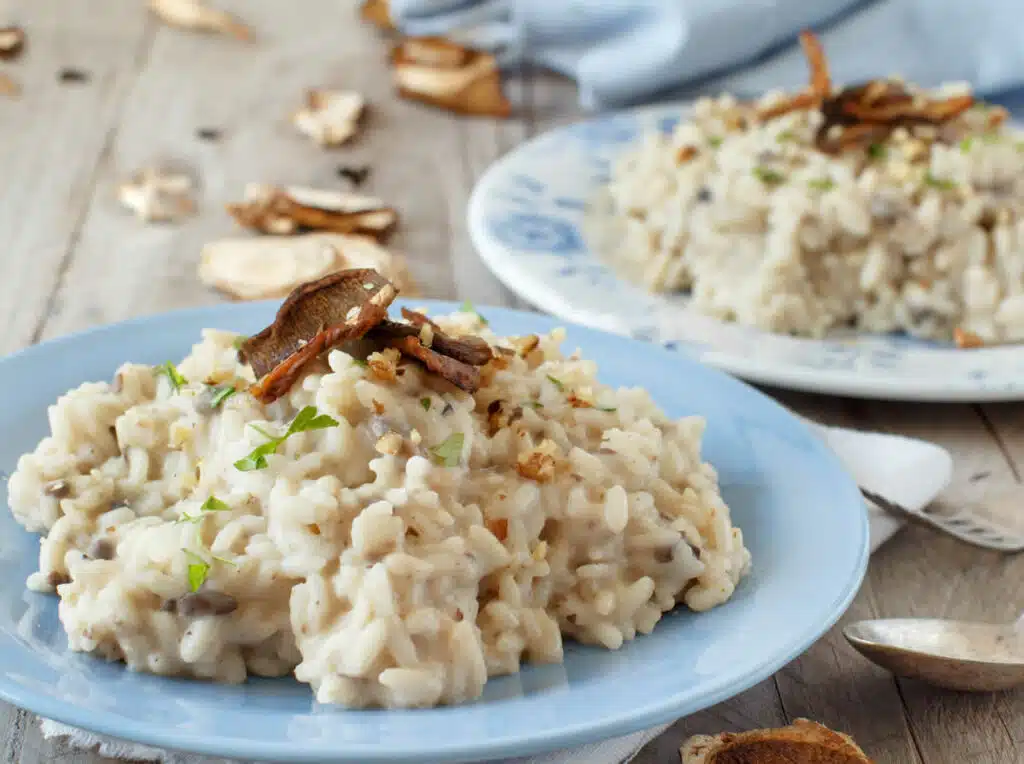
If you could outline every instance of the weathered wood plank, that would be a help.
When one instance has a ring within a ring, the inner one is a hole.
[[[6,329],[0,341],[0,353],[10,352],[37,339],[41,322],[50,308],[55,285],[80,232],[83,216],[93,191],[96,170],[118,120],[124,99],[137,74],[138,63],[148,47],[148,21],[142,6],[128,8],[119,0],[97,0],[87,3],[68,3],[56,14],[50,4],[21,0],[6,5],[3,20],[24,25],[30,38],[23,57],[2,67],[21,84],[22,94],[18,99],[0,98],[0,165],[5,173],[0,208],[0,229],[3,233],[3,277],[0,281],[0,321]],[[78,69],[89,76],[85,82],[62,82],[59,75],[64,68]]]

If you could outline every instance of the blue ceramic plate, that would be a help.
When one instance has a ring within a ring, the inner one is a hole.
[[[492,271],[515,293],[546,311],[569,321],[662,344],[751,381],[814,392],[897,400],[1014,400],[1024,398],[1024,354],[1019,346],[959,350],[951,346],[896,336],[860,335],[817,340],[770,334],[757,329],[719,321],[688,309],[685,296],[652,295],[620,278],[607,266],[609,239],[593,235],[608,201],[602,193],[614,158],[637,142],[646,131],[670,132],[690,108],[683,103],[612,114],[549,132],[517,148],[491,167],[476,186],[469,205],[469,230],[475,246]]]
[[[705,614],[678,612],[665,618],[650,636],[641,637],[615,652],[569,644],[564,665],[527,667],[518,675],[491,680],[479,701],[464,706],[411,711],[352,711],[314,704],[308,687],[290,679],[254,680],[240,687],[148,676],[68,650],[54,597],[26,591],[22,582],[34,568],[39,542],[0,511],[0,698],[67,724],[147,744],[239,759],[284,762],[455,762],[521,755],[567,747],[640,730],[706,708],[751,687],[799,655],[835,622],[859,588],[868,556],[868,522],[859,494],[835,457],[804,426],[776,404],[738,381],[653,345],[571,326],[567,342],[598,362],[603,380],[611,385],[643,385],[672,417],[698,413],[708,418],[705,455],[719,471],[725,496],[753,554],[753,571],[726,605]],[[45,343],[1,360],[0,469],[10,473],[19,457],[47,433],[46,409],[60,394],[86,380],[107,379],[124,360],[152,363],[185,356],[205,326],[253,333],[271,320],[275,304],[251,303],[184,311],[128,322]],[[493,309],[483,311],[498,333],[542,333],[560,323],[543,316]],[[432,312],[453,310],[452,304],[426,303]]]

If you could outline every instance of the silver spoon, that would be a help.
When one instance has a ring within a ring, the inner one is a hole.
[[[934,685],[950,689],[976,692],[1005,690],[1024,684],[1024,614],[1013,624],[992,624],[941,619],[885,619],[860,621],[846,626],[842,632],[852,646],[868,659],[899,676],[916,678]]]

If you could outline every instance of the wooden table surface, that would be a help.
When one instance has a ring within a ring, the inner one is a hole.
[[[219,0],[250,23],[259,38],[252,44],[172,29],[155,23],[140,0],[90,0],[86,2],[17,0],[0,22],[24,24],[30,37],[26,55],[0,67],[21,83],[20,99],[0,99],[0,325],[0,353],[96,324],[223,299],[199,285],[196,274],[200,246],[214,237],[238,232],[222,205],[240,198],[245,182],[262,181],[341,187],[339,164],[372,166],[366,189],[398,207],[403,222],[392,246],[406,255],[425,296],[525,307],[495,280],[473,252],[463,217],[473,182],[494,159],[534,134],[579,117],[573,84],[546,74],[524,70],[507,84],[517,115],[505,122],[457,117],[395,99],[384,63],[385,45],[376,31],[356,22],[353,0],[305,0],[301,3]],[[679,722],[640,753],[639,764],[678,762],[678,746],[688,735],[778,725],[806,716],[852,734],[878,764],[1007,764],[1024,761],[1024,692],[973,696],[937,691],[877,670],[847,647],[837,628],[784,670],[738,697]],[[788,405],[821,421],[925,437],[948,448],[955,455],[955,480],[938,504],[1000,506],[1005,522],[1024,524],[1024,511],[1013,512],[1024,461],[1024,405],[907,405],[823,398],[770,391]],[[842,622],[868,617],[935,616],[998,620],[1014,618],[1024,599],[1024,559],[973,549],[923,528],[905,528],[873,557],[865,584]],[[145,225],[119,207],[113,188],[124,175],[156,159],[183,162],[201,178],[200,215],[180,225]],[[366,131],[351,147],[328,153],[297,134],[286,119],[308,87],[335,86],[361,90],[373,105]],[[94,764],[102,758],[43,739],[33,716],[0,704],[0,748],[5,762]],[[202,140],[196,132],[206,127],[221,131],[219,140]],[[67,81],[66,68],[83,71],[86,81]]]

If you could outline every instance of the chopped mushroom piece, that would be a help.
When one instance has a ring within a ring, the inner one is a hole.
[[[697,735],[687,740],[681,749],[682,764],[742,764],[746,762],[776,762],[790,764],[817,764],[822,761],[831,764],[871,764],[870,760],[859,746],[848,736],[806,719],[796,719],[790,726],[780,728],[755,730],[743,733],[723,733],[715,736]]]
[[[362,95],[353,91],[319,90],[314,89],[307,92],[305,106],[294,114],[292,118],[293,125],[302,133],[324,147],[334,147],[339,146],[350,140],[357,132],[360,120],[365,112],[366,102]]]
[[[163,610],[187,617],[216,616],[226,615],[235,611],[238,606],[237,600],[232,596],[222,592],[205,588],[198,591],[188,593],[176,599],[165,601]]]
[[[8,27],[0,28],[0,59],[5,60],[10,60],[16,58],[23,52],[26,40],[26,36],[24,30],[17,26],[10,26]]]
[[[360,8],[360,16],[363,20],[372,24],[386,31],[393,31],[395,27],[390,15],[389,0],[364,0]]]
[[[186,173],[170,171],[154,167],[138,171],[118,187],[119,201],[140,219],[146,221],[174,222],[194,213],[195,204],[191,197],[194,182]]]
[[[308,230],[318,230],[349,234],[356,233],[372,236],[379,241],[384,241],[398,222],[398,213],[379,199],[351,194],[346,192],[302,187],[279,187],[263,184],[250,184],[246,187],[244,203],[228,205],[228,210],[239,224],[262,233],[280,235],[289,235]]]
[[[237,299],[250,300],[284,297],[301,284],[319,279],[333,272],[351,268],[372,268],[393,282],[399,291],[410,291],[412,284],[404,259],[388,251],[368,237],[330,233],[316,233],[290,237],[232,238],[210,241],[203,247],[198,272],[200,281]]]
[[[392,52],[390,59],[399,96],[462,114],[505,118],[511,114],[511,106],[503,94],[500,73],[494,56],[462,47],[450,41],[435,37],[405,38]]]
[[[224,34],[243,41],[249,41],[252,37],[250,29],[236,17],[224,11],[208,7],[202,0],[150,0],[149,7],[165,23],[179,28],[205,32]]]
[[[420,360],[428,370],[440,376],[466,392],[475,392],[480,386],[480,372],[478,368],[441,353],[434,349],[425,347],[417,337],[401,337],[389,341],[392,347],[396,348],[404,354]]]
[[[327,349],[346,341],[359,339],[386,316],[387,308],[397,295],[395,287],[373,269],[356,269],[335,273],[296,288],[283,303],[271,325],[244,342],[240,349],[240,357],[251,365],[258,381],[250,392],[261,401],[271,402],[287,392],[305,366]]]

